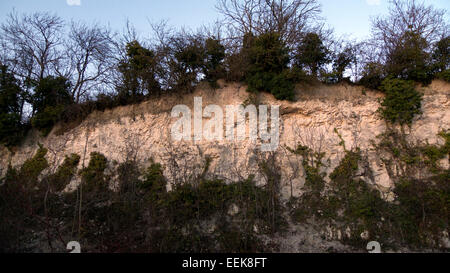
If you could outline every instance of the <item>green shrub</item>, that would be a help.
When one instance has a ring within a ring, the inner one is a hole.
[[[223,61],[225,57],[225,48],[218,39],[209,38],[205,40],[205,59],[203,67],[203,73],[205,76],[205,80],[209,83],[212,88],[218,88],[217,80],[225,76],[225,70],[223,66]]]
[[[71,84],[66,78],[62,77],[56,77],[50,76],[40,80],[35,89],[32,99],[33,109],[37,112],[45,111],[43,110],[49,106],[54,107],[60,105],[68,105],[74,102],[69,91]]]
[[[443,80],[447,82],[450,82],[450,69],[448,69],[441,72],[439,72],[436,74],[436,78]]]
[[[254,38],[250,43],[248,51],[249,65],[245,77],[246,82],[248,85],[248,91],[253,92],[264,91],[272,93],[277,99],[281,99],[294,100],[294,84],[287,68],[289,60],[288,50],[281,40],[278,33],[266,33]]]
[[[448,228],[448,213],[450,206],[449,171],[438,164],[438,161],[446,157],[450,150],[450,138],[449,133],[444,131],[438,134],[445,140],[445,145],[413,144],[406,140],[406,135],[395,130],[391,129],[380,137],[382,137],[377,149],[390,157],[383,159],[392,179],[395,183],[394,193],[396,194],[394,202],[389,205],[389,210],[385,212],[383,216],[386,220],[385,224],[390,223],[386,228],[397,243],[419,248],[430,247],[439,247],[442,237],[442,232]]]
[[[17,144],[22,138],[24,134],[24,127],[21,120],[21,110],[20,106],[21,102],[21,96],[25,96],[13,74],[8,71],[8,67],[0,64],[0,144],[3,144],[7,146],[12,146]]]
[[[148,198],[153,201],[159,200],[167,191],[167,182],[163,174],[162,166],[158,163],[152,163],[151,165],[144,174],[143,180],[139,185],[140,189],[147,193]]]
[[[169,49],[170,53],[168,64],[169,68],[168,72],[170,77],[169,84],[171,89],[177,92],[192,92],[199,80],[199,74],[204,67],[206,56],[204,42],[203,38],[196,36],[183,34],[179,34],[171,39],[171,44]]]
[[[321,37],[316,33],[307,33],[303,38],[299,46],[298,46],[295,58],[296,65],[301,68],[306,67],[310,70],[312,75],[316,77],[319,70],[326,64],[331,63],[330,53],[323,43],[322,37]]]
[[[346,47],[334,57],[333,62],[333,71],[335,75],[335,81],[338,82],[342,81],[344,79],[343,75],[346,69],[354,62],[356,58],[355,53],[355,49],[352,47]]]
[[[40,130],[43,136],[47,136],[51,131],[53,127],[61,118],[65,108],[63,105],[58,105],[56,106],[49,106],[40,112],[37,113],[31,120],[32,125],[39,130]]]
[[[379,89],[385,76],[384,75],[384,70],[382,65],[378,63],[373,62],[365,65],[362,75],[362,77],[358,82],[358,84],[362,85],[365,87],[372,89]]]
[[[119,64],[118,69],[122,77],[118,90],[121,104],[131,103],[140,100],[143,96],[151,94],[160,94],[160,85],[156,78],[158,67],[158,63],[155,52],[140,45],[138,41],[134,40],[126,44],[126,55],[125,59],[121,60]]]
[[[2,144],[9,147],[18,144],[23,137],[24,133],[24,129],[21,123],[19,115],[14,113],[0,113],[0,144]]]
[[[323,207],[324,196],[323,195],[323,191],[325,187],[325,173],[322,173],[320,169],[323,165],[322,160],[325,154],[312,151],[308,146],[298,145],[295,150],[287,147],[290,152],[302,156],[302,164],[305,174],[304,194],[299,198],[292,198],[288,204],[291,208],[291,217],[293,217],[294,221],[303,222],[314,216],[320,216],[320,212]]]
[[[290,69],[289,76],[293,83],[304,83],[309,84],[313,83],[318,80],[317,79],[315,76],[309,75],[303,70],[301,68],[297,67],[293,67]]]
[[[130,194],[132,195],[137,193],[140,182],[139,178],[140,174],[140,171],[135,161],[129,161],[129,160],[119,164],[117,169],[119,186],[119,194]]]
[[[385,92],[385,97],[381,103],[380,113],[384,119],[392,123],[398,123],[402,125],[405,124],[410,125],[415,115],[421,114],[421,108],[422,94],[415,90],[414,82],[397,79],[393,79],[389,78],[384,80],[381,86],[381,90]]]
[[[23,164],[19,172],[19,176],[26,181],[30,182],[32,184],[30,185],[35,185],[38,181],[38,177],[41,173],[42,171],[48,167],[48,163],[45,157],[48,151],[47,149],[40,146],[36,153],[31,159],[27,159]],[[31,184],[26,183],[29,185]]]
[[[0,214],[2,218],[0,222],[0,252],[31,252],[29,244],[32,240],[33,230],[43,229],[42,220],[45,217],[41,214],[45,200],[46,186],[38,179],[44,169],[48,168],[48,161],[44,158],[48,150],[40,146],[32,158],[27,159],[18,170],[9,166],[5,177],[0,179],[3,185],[0,185]]]
[[[333,171],[329,175],[331,181],[326,188],[325,185],[324,174],[320,174],[318,167],[322,164],[314,164],[314,160],[303,160],[304,169],[306,173],[304,191],[301,197],[291,199],[288,205],[291,209],[291,216],[295,222],[306,222],[312,217],[320,223],[324,225],[330,225],[345,235],[348,227],[351,232],[350,237],[343,236],[342,241],[349,244],[361,247],[365,247],[367,241],[363,240],[360,235],[363,232],[368,232],[369,240],[376,240],[384,243],[389,241],[393,235],[386,235],[388,228],[382,220],[383,217],[390,220],[390,214],[389,204],[380,197],[380,193],[375,189],[371,188],[367,183],[357,178],[357,172],[363,160],[359,149],[352,151],[346,151],[344,157]],[[311,157],[311,151],[308,147],[300,146],[294,151],[304,157],[321,158],[316,156]]]
[[[48,135],[52,128],[62,117],[65,107],[73,103],[73,99],[69,91],[71,83],[65,77],[54,77],[50,76],[40,80],[35,89],[32,98],[32,106],[35,113],[31,120],[32,125],[41,131],[42,131],[43,135]]]
[[[355,173],[358,169],[358,164],[361,158],[360,159],[360,154],[359,150],[355,150],[357,151],[347,151],[344,157],[341,161],[339,165],[330,173],[330,179],[336,183],[337,183],[337,188],[340,188],[339,183],[342,182],[346,182],[349,180],[353,179]]]
[[[450,133],[444,132],[444,131],[439,133],[439,137],[440,136],[445,139],[445,143],[443,146],[433,145],[428,144],[421,147],[419,147],[419,151],[422,153],[425,158],[425,163],[430,170],[434,173],[438,173],[441,171],[441,167],[439,166],[438,161],[445,158],[446,156],[450,156]]]
[[[104,171],[107,166],[107,160],[104,155],[97,152],[92,152],[90,155],[90,160],[88,166],[82,170],[81,169],[82,183],[87,186],[83,188],[87,191],[91,191],[97,189],[101,190],[102,189],[106,189],[108,185],[107,181],[105,179],[104,175]]]
[[[427,51],[428,43],[426,39],[422,37],[420,33],[416,31],[406,31],[400,39],[395,47],[387,57],[386,70],[388,74],[405,80],[411,80],[425,84],[429,84],[431,82],[432,76],[431,58]]]
[[[450,172],[447,170],[442,173],[427,180],[421,181],[404,177],[396,184],[394,191],[397,197],[396,200],[399,204],[393,211],[393,221],[403,236],[403,240],[407,243],[416,247],[431,246],[435,247],[439,245],[443,231],[449,228],[450,191],[450,187],[448,182],[450,178]]]
[[[273,94],[276,99],[281,100],[288,100],[292,101],[295,99],[294,84],[287,70],[286,70],[279,74],[273,77],[269,84],[270,88],[270,92]]]
[[[333,193],[331,197],[335,202],[333,208],[343,211],[344,222],[353,225],[353,229],[357,229],[360,233],[365,230],[369,231],[369,235],[374,236],[379,235],[379,230],[377,230],[376,225],[380,220],[386,204],[381,198],[379,192],[375,189],[371,189],[366,182],[355,178],[362,158],[359,150],[347,151],[340,163],[333,171],[330,175],[331,182],[331,186]]]
[[[443,77],[443,79],[449,81],[450,77],[449,75],[450,55],[450,36],[445,36],[447,37],[444,37],[434,45],[434,49],[432,54],[433,64],[433,68],[435,73],[438,72],[437,76],[438,78]]]
[[[52,187],[53,191],[58,192],[63,190],[67,186],[71,179],[76,173],[76,169],[78,165],[80,160],[80,156],[76,154],[72,154],[69,156],[65,156],[64,162],[60,165],[55,173],[50,175],[48,179]]]

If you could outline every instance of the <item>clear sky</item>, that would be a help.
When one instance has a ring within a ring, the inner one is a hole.
[[[13,8],[20,12],[51,11],[68,20],[83,21],[88,23],[95,22],[103,24],[109,24],[113,30],[122,30],[128,18],[141,34],[145,35],[149,28],[148,20],[153,21],[168,19],[170,24],[176,27],[183,26],[194,29],[204,24],[212,23],[220,16],[215,8],[216,0],[94,0],[0,0],[0,22],[4,22],[6,16]],[[379,14],[386,14],[388,0],[318,0],[322,5],[322,15],[330,26],[334,28],[337,35],[343,35],[361,39],[369,35],[370,29],[370,18]],[[449,17],[450,0],[426,0],[426,4],[432,4],[439,8],[447,10],[447,21]]]

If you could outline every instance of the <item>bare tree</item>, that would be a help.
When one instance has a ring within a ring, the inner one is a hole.
[[[445,21],[444,16],[446,11],[437,9],[432,6],[427,6],[422,2],[414,0],[391,0],[391,2],[388,16],[381,16],[377,17],[372,20],[372,30],[373,42],[382,47],[384,56],[389,55],[397,46],[405,32],[410,31],[418,34],[422,37],[427,40],[428,44],[432,44],[448,33],[449,26]]]
[[[353,40],[350,41],[344,40],[341,45],[332,49],[332,52],[340,52],[344,49],[347,48],[351,49],[351,62],[346,71],[353,81],[356,82],[360,80],[364,75],[365,71],[370,64],[382,64],[381,49],[370,40],[360,41],[360,42]]]
[[[8,16],[6,22],[1,25],[3,44],[6,63],[16,76],[20,77],[23,80],[28,79],[37,81],[51,74],[55,66],[61,59],[63,55],[60,49],[62,37],[63,20],[58,16],[45,12],[37,12],[30,15],[25,15],[19,16],[17,12],[13,11]]]
[[[66,57],[64,61],[60,63],[56,70],[57,74],[65,77],[71,80],[72,84],[71,94],[74,101],[78,103],[81,99],[87,95],[89,91],[99,87],[110,84],[108,73],[113,70],[114,62],[114,44],[113,35],[109,29],[103,28],[97,25],[89,26],[83,23],[76,23],[72,22],[70,28],[69,34],[65,44],[66,50]]]
[[[238,36],[237,38],[241,38],[247,33],[251,33],[258,35],[267,32],[278,32],[287,46],[292,47],[296,45],[301,38],[301,36],[311,24],[313,20],[320,20],[319,15],[321,8],[317,0],[218,0],[217,8],[224,16],[226,21],[232,29],[231,32]]]

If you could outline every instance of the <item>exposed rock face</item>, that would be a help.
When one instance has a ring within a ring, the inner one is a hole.
[[[35,153],[40,143],[49,150],[47,157],[51,167],[62,163],[65,155],[75,153],[81,156],[80,168],[88,163],[90,153],[96,151],[105,155],[109,159],[110,168],[128,159],[136,159],[143,168],[149,165],[152,159],[162,164],[169,181],[187,181],[191,176],[202,172],[207,156],[212,160],[207,175],[234,181],[247,177],[253,173],[259,183],[265,183],[264,176],[259,170],[258,163],[270,154],[259,151],[259,142],[243,141],[173,141],[170,134],[171,126],[177,119],[170,116],[173,105],[184,104],[193,109],[193,98],[201,95],[204,107],[209,104],[220,105],[225,112],[225,105],[241,105],[249,96],[244,85],[222,83],[222,88],[217,90],[199,88],[195,93],[181,97],[169,96],[135,105],[116,108],[102,112],[94,112],[78,126],[61,134],[59,128],[55,128],[48,137],[41,137],[38,132],[31,132],[23,144],[12,152],[2,147],[0,151],[0,164],[1,176],[5,173],[9,163],[13,166],[18,166]],[[298,87],[298,102],[276,101],[270,94],[261,94],[258,99],[260,104],[272,104],[280,105],[280,145],[274,154],[282,179],[284,197],[300,194],[304,180],[300,157],[289,152],[285,146],[294,148],[298,144],[306,145],[316,151],[325,152],[329,161],[324,171],[330,173],[343,156],[343,147],[339,144],[341,140],[336,132],[340,134],[345,143],[345,148],[359,147],[368,159],[371,174],[360,172],[366,181],[375,185],[383,192],[388,193],[393,183],[380,159],[380,155],[372,149],[372,141],[377,141],[376,136],[384,132],[386,123],[378,117],[377,111],[382,94],[369,90],[363,96],[363,87],[340,85],[332,86]],[[409,137],[417,141],[435,143],[440,140],[436,135],[442,130],[450,128],[450,85],[442,82],[435,82],[422,90],[425,94],[422,107],[423,114],[414,121]],[[79,183],[79,178],[75,178],[67,190]]]

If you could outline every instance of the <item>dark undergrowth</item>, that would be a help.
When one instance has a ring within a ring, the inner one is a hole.
[[[257,186],[252,176],[239,182],[228,184],[218,179],[206,179],[203,174],[188,183],[173,183],[169,191],[162,165],[153,162],[146,170],[139,169],[135,161],[126,161],[113,169],[105,156],[97,152],[91,153],[88,165],[77,171],[81,156],[74,154],[67,156],[58,169],[50,172],[46,156],[47,150],[41,146],[34,156],[18,168],[9,167],[0,187],[0,211],[2,218],[0,225],[0,244],[2,252],[20,252],[41,251],[64,252],[66,243],[73,240],[80,241],[84,252],[276,252],[279,246],[261,238],[284,234],[288,227],[286,214],[297,224],[308,224],[312,220],[341,234],[340,240],[346,244],[364,249],[368,241],[378,241],[386,248],[395,249],[405,247],[416,250],[433,249],[442,249],[442,240],[449,227],[450,172],[438,163],[449,155],[450,139],[448,131],[439,134],[446,143],[442,145],[412,144],[399,132],[392,130],[380,136],[380,142],[375,146],[395,183],[393,200],[387,201],[367,178],[371,176],[367,167],[367,157],[359,149],[345,150],[343,158],[328,176],[322,172],[326,154],[315,152],[303,145],[289,151],[301,156],[306,178],[302,195],[283,204],[280,194],[280,175],[275,163],[269,160],[263,161],[259,164],[266,181],[265,186]],[[82,179],[74,191],[65,190],[75,177]],[[113,177],[118,181],[117,185],[110,184]],[[206,159],[205,172],[210,163]]]
[[[442,239],[448,230],[449,226],[450,191],[450,171],[441,167],[436,161],[447,158],[449,151],[449,134],[445,132],[438,134],[445,139],[445,145],[413,145],[406,141],[404,137],[392,131],[381,136],[382,140],[376,148],[382,154],[389,173],[395,180],[394,199],[389,202],[382,198],[379,191],[370,184],[362,180],[362,174],[365,158],[358,149],[350,151],[345,151],[345,155],[338,165],[329,176],[330,183],[325,183],[325,174],[320,173],[321,160],[320,155],[314,155],[316,160],[303,162],[306,173],[306,179],[303,196],[294,198],[288,203],[291,215],[296,223],[304,223],[310,219],[314,219],[326,226],[330,226],[342,234],[342,241],[348,244],[364,248],[368,241],[378,241],[388,248],[395,249],[401,247],[406,247],[417,250],[442,248]],[[306,147],[300,146],[292,153],[311,155],[311,150]],[[426,175],[419,179],[419,172]],[[393,174],[392,169],[400,171]]]
[[[83,247],[83,252],[260,252],[273,250],[273,246],[268,246],[259,239],[260,235],[271,235],[283,231],[286,226],[286,222],[277,194],[268,186],[258,187],[251,177],[238,183],[227,184],[223,181],[198,178],[190,183],[174,185],[172,191],[167,191],[167,184],[161,164],[154,163],[141,173],[134,162],[126,162],[119,165],[117,169],[119,184],[117,190],[111,190],[109,183],[112,174],[107,175],[108,160],[100,153],[92,153],[88,166],[80,170],[81,183],[75,191],[66,192],[62,191],[69,183],[75,174],[80,157],[74,154],[67,157],[55,173],[44,176],[39,183],[37,178],[48,165],[45,159],[46,149],[40,148],[34,157],[28,161],[19,169],[10,168],[0,188],[0,210],[2,215],[0,244],[2,252],[65,251],[65,244],[70,240],[78,240]]]

